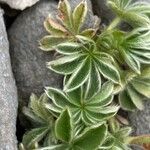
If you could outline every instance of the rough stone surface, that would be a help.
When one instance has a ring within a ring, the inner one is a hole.
[[[22,10],[24,10],[24,9],[33,5],[40,0],[0,0],[0,3],[4,3],[8,4],[11,8]]]
[[[46,68],[46,62],[47,62],[53,59],[54,55],[55,54],[50,52],[48,53],[44,52],[38,48],[38,42],[41,38],[47,34],[47,33],[44,28],[43,23],[45,19],[49,14],[51,11],[51,13],[55,13],[57,4],[54,0],[42,0],[37,4],[21,13],[12,25],[8,32],[9,39],[10,43],[10,51],[12,62],[12,66],[16,81],[18,89],[19,99],[21,105],[25,105],[22,103],[28,102],[29,96],[30,96],[32,92],[38,94],[42,93],[44,91],[44,87],[47,86],[60,87],[62,79],[60,76]]]
[[[78,4],[83,1],[81,0],[69,0],[71,4],[72,8],[73,8]],[[91,0],[86,0],[87,2],[87,4],[89,9],[87,10],[91,11],[92,9],[92,7]]]
[[[106,2],[108,1],[104,0],[92,0],[93,5],[93,9],[94,13],[98,15],[101,19],[102,23],[107,24],[107,26],[114,17],[113,12],[108,8]]]
[[[150,101],[148,100],[145,104],[145,109],[141,111],[137,111],[133,113],[129,113],[129,118],[132,125],[134,129],[134,133],[137,135],[144,134],[150,134]]]
[[[0,10],[0,150],[17,150],[17,143],[15,134],[16,130],[16,126],[17,108],[17,91],[11,68],[9,50],[9,44],[8,42],[3,19],[3,14],[1,8]]]

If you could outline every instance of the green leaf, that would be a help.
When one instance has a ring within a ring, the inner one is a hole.
[[[129,96],[127,92],[128,91],[123,90],[125,91],[122,91],[119,95],[119,102],[121,106],[124,110],[133,111],[137,108],[136,107]]]
[[[40,101],[40,98],[39,100],[35,94],[32,94],[30,98],[30,107],[35,115],[44,120],[47,121],[48,116],[47,118],[48,112],[44,109],[43,105],[44,107],[44,103]]]
[[[140,74],[140,65],[139,61],[136,60],[133,56],[133,55],[128,52],[124,52],[126,51],[124,49],[122,52],[122,55],[125,61],[129,66],[131,69],[139,74]]]
[[[62,36],[67,35],[67,30],[61,25],[53,19],[52,18],[50,15],[44,22],[44,26],[45,28],[50,34],[58,36]]]
[[[25,107],[23,107],[23,111],[22,109],[24,115],[28,117],[28,119],[29,119],[33,122],[38,124],[42,124],[46,122],[41,118],[36,115],[32,110],[32,109]]]
[[[113,147],[114,143],[114,138],[110,136],[106,137],[106,138],[103,144],[101,144],[103,145],[98,148],[101,150],[113,150],[111,148]]]
[[[87,14],[87,2],[85,1],[83,1],[74,9],[73,14],[73,18],[74,28],[77,33],[78,33],[80,28],[84,21]]]
[[[69,0],[61,0],[58,5],[58,8],[60,12],[59,17],[63,24],[70,29],[72,27],[71,16],[71,12],[72,14],[71,9],[71,7],[68,1]]]
[[[65,93],[67,94],[69,98],[68,99],[71,103],[77,106],[80,106],[80,104],[82,97],[82,88],[80,87],[70,92]]]
[[[76,139],[74,142],[74,146],[78,146],[80,148],[84,150],[93,150],[98,148],[98,146],[100,146],[102,144],[107,133],[107,127],[104,125],[96,125],[98,126],[91,127],[88,129],[82,134],[78,137]],[[90,141],[90,145],[89,143]]]
[[[116,67],[110,63],[109,62],[107,57],[107,59],[100,57],[96,60],[98,60],[97,63],[97,64],[102,75],[107,78],[111,80],[116,83],[120,83],[120,75]]]
[[[52,61],[48,63],[47,62],[47,67],[52,70],[56,72],[57,73],[61,74],[66,75],[73,73],[78,67],[80,64],[80,62],[83,58],[84,57],[80,54],[74,54],[76,55],[71,55],[62,57],[56,60]]]
[[[74,72],[69,79],[64,88],[64,91],[68,92],[73,90],[77,88],[83,84],[88,78],[91,68],[91,62],[90,58],[86,58]]]
[[[72,125],[70,113],[68,109],[65,109],[61,114],[57,120],[55,124],[55,129],[56,137],[61,140],[65,142],[70,142],[70,141],[72,137]]]
[[[120,129],[117,133],[118,137],[122,137],[123,139],[124,142],[124,139],[128,137],[131,133],[132,132],[132,128],[130,127],[124,127]]]
[[[48,130],[48,128],[46,127],[42,127],[40,128],[32,129],[32,130],[28,132],[23,136],[23,140],[22,143],[29,149],[33,147],[35,143],[39,142],[42,138],[43,140],[43,137],[47,134]]]
[[[132,85],[135,89],[137,91],[141,94],[147,97],[148,98],[150,98],[150,84],[148,86],[148,82],[149,84],[150,82],[150,79],[149,82],[147,80],[144,81],[144,78],[143,80],[141,79],[140,81],[140,78],[136,78],[138,79],[134,79],[131,83]]]
[[[59,44],[56,46],[56,51],[62,54],[67,55],[72,55],[72,54],[81,52],[82,45],[78,43],[70,42],[67,42]]]
[[[56,36],[51,35],[43,37],[40,41],[40,49],[44,50],[45,51],[50,51],[54,50],[54,47],[61,43],[65,42],[67,40],[66,37]]]
[[[91,29],[86,29],[79,34],[82,36],[89,37],[89,38],[94,36],[95,35],[97,30],[95,29],[89,28]]]
[[[73,107],[73,106],[70,102],[69,104],[68,97],[66,97],[66,95],[60,90],[54,88],[48,87],[46,89],[46,93],[48,96],[58,108],[63,108],[67,106]]]
[[[141,110],[144,108],[142,100],[142,96],[133,89],[132,86],[128,86],[127,89],[128,94],[130,97],[132,101],[137,108]]]
[[[94,96],[101,88],[101,77],[99,71],[96,66],[94,62],[93,61],[92,65],[88,80],[87,81],[86,88],[83,90],[85,90],[85,94],[84,96],[86,100],[87,98],[87,100]]]
[[[119,111],[119,106],[112,105],[110,106],[103,107],[97,106],[90,106],[86,107],[88,110],[96,113],[106,114],[113,113],[117,113],[118,109]]]
[[[100,103],[105,100],[107,100],[107,98],[111,95],[113,91],[114,85],[111,81],[106,81],[108,82],[104,83],[100,91],[93,97],[91,99],[89,102],[89,104],[96,104]]]

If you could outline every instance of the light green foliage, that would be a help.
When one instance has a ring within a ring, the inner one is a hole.
[[[93,16],[95,20],[92,27],[85,28],[86,18],[89,14],[87,4],[85,0],[80,3],[72,10],[68,0],[60,0],[58,7],[58,16],[54,18],[51,14],[44,22],[44,26],[49,34],[40,41],[40,49],[47,51],[55,50],[58,57],[47,63],[47,67],[57,73],[64,75],[63,90],[56,89],[51,87],[47,87],[44,94],[39,98],[33,94],[28,107],[24,109],[24,113],[32,120],[34,127],[23,136],[22,144],[20,144],[20,150],[107,150],[131,150],[130,145],[136,144],[148,149],[150,148],[150,135],[142,135],[134,137],[130,136],[131,128],[122,123],[115,116],[120,107],[125,110],[133,111],[137,108],[141,110],[144,108],[143,103],[143,99],[150,99],[150,17],[150,4],[143,2],[137,2],[133,3],[132,0],[107,0],[108,6],[113,10],[115,17],[108,27],[98,28],[100,22]],[[126,23],[131,27],[126,30],[119,25]]]

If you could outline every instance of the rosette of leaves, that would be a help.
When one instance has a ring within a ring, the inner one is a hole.
[[[51,113],[57,117],[60,114],[64,107],[68,107],[68,108],[70,111],[74,120],[75,124],[83,124],[87,126],[90,125],[97,123],[103,122],[110,118],[116,114],[119,108],[118,106],[114,105],[111,104],[113,99],[112,93],[113,91],[113,86],[112,82],[108,81],[103,85],[101,90],[100,90],[94,95],[90,98],[88,100],[88,93],[81,87],[73,91],[69,92],[65,92],[65,93],[60,90],[56,89],[50,87],[46,89],[46,92],[48,96],[52,101],[52,103],[47,103],[45,106],[46,108],[50,110]]]
[[[61,54],[60,58],[57,59],[52,61],[47,64],[48,68],[60,74],[67,75],[70,77],[64,86],[64,90],[67,91],[71,91],[83,85],[86,81],[90,84],[94,81],[96,88],[97,86],[98,88],[101,83],[101,74],[106,78],[111,80],[115,83],[120,83],[120,77],[119,70],[116,65],[112,57],[108,54],[103,52],[99,52],[94,41],[88,38],[86,38],[82,36],[78,36],[78,40],[79,39],[81,43],[77,43],[69,42],[57,45],[56,51]]]
[[[40,98],[39,98],[34,94],[32,94],[30,98],[30,101],[28,107],[25,107],[24,110],[23,109],[25,115],[30,119],[33,124],[33,129],[30,129],[32,130],[26,132],[23,137],[22,144],[20,147],[24,147],[24,149],[29,150],[37,148],[39,146],[39,142],[41,145],[45,145],[45,146],[56,142],[55,137],[53,132],[54,124],[54,119],[51,114],[44,106],[45,103],[47,102],[48,98],[46,95],[47,94],[42,94]]]
[[[143,99],[150,98],[150,69],[149,67],[145,67],[142,71],[140,75],[137,75],[133,73],[128,73],[126,76],[126,82],[123,89],[119,94],[119,100],[120,104],[123,109],[131,111],[137,109],[135,108],[142,109],[143,109]]]
[[[86,1],[82,1],[78,6],[77,5],[73,11],[68,1],[69,0],[60,0],[58,7],[58,15],[56,18],[58,19],[54,19],[51,15],[45,20],[44,25],[46,29],[50,35],[45,36],[40,42],[40,47],[42,50],[49,51],[54,50],[55,46],[57,46],[57,44],[62,43],[65,41],[76,41],[76,35],[80,35],[88,37],[92,37],[95,35],[99,25],[99,20],[96,16],[92,16],[89,11],[89,14],[88,12],[87,3]],[[91,25],[85,29],[85,27],[83,30],[82,26],[84,26],[87,15],[91,15],[90,16],[93,21],[93,25]]]
[[[77,135],[74,131],[74,128],[72,119],[71,114],[69,111],[69,109],[64,109],[61,114],[57,120],[55,124],[55,132],[56,136],[60,142],[56,145],[49,145],[48,147],[44,147],[37,150],[96,150],[103,142],[107,133],[107,126],[105,125],[99,124],[85,129],[82,133]],[[90,141],[90,145],[89,143]]]
[[[107,31],[100,35],[97,41],[97,45],[101,50],[113,55],[113,56],[118,63],[119,61],[120,66],[124,66],[126,70],[127,68],[128,70],[127,66],[131,69],[137,73],[140,73],[141,68],[141,64],[150,64],[150,35],[149,28],[138,28],[130,32],[125,32],[118,30]]]
[[[121,20],[125,21],[131,25],[135,27],[136,26],[149,26],[150,24],[149,15],[150,17],[150,7],[149,3],[143,2],[136,2],[132,3],[132,0],[108,0],[108,5],[113,11],[117,16],[119,18],[119,22]],[[118,19],[114,19],[117,20],[118,20]]]

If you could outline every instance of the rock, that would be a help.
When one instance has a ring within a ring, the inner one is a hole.
[[[110,22],[114,17],[114,15],[112,11],[108,8],[106,2],[108,1],[104,0],[94,0],[92,1],[93,5],[93,9],[94,13],[98,15],[101,19],[102,23],[108,25]]]
[[[131,124],[132,125],[134,129],[134,133],[137,135],[144,134],[150,134],[150,102],[149,100],[145,103],[145,107],[144,110],[140,111],[137,111],[133,113],[129,113],[129,117]]]
[[[9,44],[7,38],[7,36],[3,19],[3,14],[1,8],[0,10],[0,150],[17,150],[17,142],[15,134],[16,130],[16,126],[17,110],[17,103],[18,105],[17,98],[17,90],[15,84],[15,80],[14,80],[11,68],[10,58],[9,51]]]
[[[24,10],[24,9],[33,5],[39,1],[40,0],[0,0],[0,3],[4,3],[8,4],[11,8],[22,10]]]
[[[43,23],[45,19],[49,14],[50,12],[52,13],[56,13],[57,2],[53,0],[42,0],[37,4],[21,13],[12,25],[8,32],[9,39],[10,43],[10,51],[12,62],[12,66],[16,81],[16,83],[18,88],[19,100],[22,107],[23,104],[23,106],[27,104],[30,96],[32,92],[37,94],[41,94],[44,90],[45,85],[46,86],[59,87],[62,85],[62,77],[61,77],[52,71],[46,68],[46,62],[50,61],[50,60],[54,59],[54,53],[49,52],[49,53],[44,52],[38,48],[38,42],[41,38],[47,34],[47,33],[44,28]]]
[[[82,0],[69,0],[73,9],[75,7],[81,2],[82,2]],[[89,9],[88,10],[92,12],[92,5],[91,0],[86,0],[87,2],[88,7]]]

